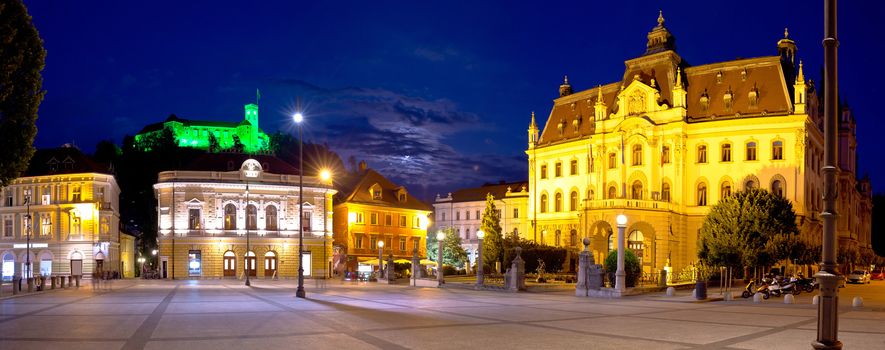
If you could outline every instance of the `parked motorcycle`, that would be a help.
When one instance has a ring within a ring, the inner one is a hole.
[[[819,286],[816,279],[812,278],[805,278],[803,275],[799,274],[796,282],[797,288],[806,292],[811,293],[816,289],[820,287]]]
[[[799,295],[801,291],[796,285],[797,280],[794,276],[789,279],[781,279],[783,280],[773,279],[772,282],[767,286],[773,296],[778,296],[788,294]]]

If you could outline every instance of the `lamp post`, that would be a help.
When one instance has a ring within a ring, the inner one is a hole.
[[[245,286],[251,286],[250,279],[250,269],[248,257],[249,253],[251,250],[250,244],[249,225],[250,225],[249,220],[249,188],[247,183],[246,188],[245,194],[246,204],[245,211],[246,209],[246,239],[247,243],[246,256],[244,259],[245,265]]]
[[[304,227],[303,222],[303,138],[303,126],[302,128],[303,116],[300,111],[293,114],[293,120],[298,126],[299,135],[298,139],[299,143],[299,209],[298,213],[299,221],[299,242],[298,255],[299,259],[298,278],[298,284],[296,292],[296,297],[302,298],[306,298],[306,293],[304,289],[303,251],[303,231]]]
[[[625,290],[625,279],[624,256],[625,252],[624,245],[624,232],[626,227],[627,219],[625,215],[621,214],[616,217],[616,221],[618,230],[618,248],[616,278],[615,289],[619,292],[623,293]]]
[[[330,272],[328,268],[330,264],[327,260],[326,249],[327,234],[328,236],[327,228],[328,210],[327,206],[328,188],[325,189],[324,196],[324,201],[323,210],[324,214],[323,219],[323,261],[325,265],[323,269],[324,273],[323,279],[330,277]],[[320,173],[320,177],[322,181],[327,182],[331,181],[331,174],[329,170],[324,169]]]
[[[477,286],[481,286],[484,284],[483,265],[483,239],[485,235],[485,232],[479,229],[476,233],[478,240],[478,246],[477,255],[478,253],[477,262],[477,269],[476,282]]]
[[[31,268],[30,253],[31,222],[30,208],[31,196],[31,190],[27,188],[24,192],[24,198],[26,206],[26,214],[25,218],[26,224],[26,231],[25,229],[26,237],[26,278],[30,278],[32,274]]]
[[[437,274],[438,286],[442,286],[444,284],[443,265],[443,242],[446,236],[445,232],[441,231],[437,231],[436,237],[438,242],[437,265],[438,263]]]
[[[824,136],[824,164],[822,171],[824,178],[824,206],[821,216],[823,221],[822,244],[822,259],[820,271],[815,275],[820,285],[820,301],[818,305],[817,336],[811,345],[816,349],[842,349],[842,344],[838,339],[838,282],[841,278],[837,266],[836,211],[837,188],[835,182],[837,159],[837,127],[838,101],[837,50],[838,46],[837,31],[836,0],[825,0],[825,37],[823,41],[824,51]]]
[[[380,238],[377,244],[379,252],[378,260],[379,270],[379,277],[383,276],[383,250],[384,244],[383,237]]]

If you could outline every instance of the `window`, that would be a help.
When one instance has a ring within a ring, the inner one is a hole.
[[[375,237],[371,237],[370,240],[370,249],[373,249],[377,247],[377,238]]]
[[[548,198],[546,194],[542,194],[540,198],[540,212],[542,213],[546,213],[547,211]]]
[[[570,195],[570,208],[569,206],[570,211],[574,211],[578,210],[578,195],[577,191],[572,191]]]
[[[373,200],[381,200],[382,198],[382,192],[380,186],[376,186],[372,188],[371,193],[372,191]]]
[[[560,230],[556,230],[555,233],[555,246],[559,247],[560,245],[561,247],[561,232]]]
[[[246,206],[246,230],[253,230],[257,229],[257,207],[251,204]]]
[[[270,205],[265,208],[265,228],[268,230],[278,230],[278,221],[277,208],[274,206]]]
[[[400,252],[401,251],[405,251],[406,249],[406,239],[404,238],[400,238],[399,243]]]
[[[546,179],[547,177],[547,165],[542,165],[540,169],[540,178],[542,179]]]
[[[465,240],[469,240],[470,238],[470,229],[468,228],[466,229],[465,230]]]
[[[783,184],[781,180],[774,180],[772,183],[771,188],[771,192],[776,195],[779,196],[783,197],[784,195]]]
[[[578,162],[576,159],[570,161],[570,175],[577,175],[578,173]]]
[[[357,235],[356,240],[356,248],[358,249],[362,249],[363,247],[363,239],[362,235]]]
[[[556,162],[555,165],[555,177],[561,177],[562,175],[562,163],[560,162]]]
[[[595,172],[595,165],[593,161],[592,156],[588,156],[587,161],[588,167],[587,165],[588,171],[588,173],[592,173]]]
[[[670,184],[666,183],[662,183],[661,200],[669,203],[670,199]]]
[[[413,228],[419,228],[420,226],[420,217],[418,216],[414,216],[413,219]]]
[[[197,230],[201,229],[200,224],[200,209],[195,208],[191,208],[190,210],[189,208],[188,224],[188,228],[191,230]]]
[[[707,149],[706,145],[699,145],[697,149],[697,162],[700,163],[707,163]]]
[[[364,224],[364,214],[361,212],[357,212],[355,213],[356,215],[355,222],[358,224]]]
[[[662,164],[669,164],[670,162],[670,150],[669,146],[664,146],[663,145],[661,154],[662,160],[661,159]]]
[[[748,190],[754,189],[757,188],[757,185],[755,180],[753,179],[747,179],[745,182],[745,189]]]
[[[775,160],[783,160],[783,142],[781,141],[774,141],[772,144],[772,159]]]
[[[385,217],[385,225],[388,226],[392,226],[392,215],[390,214],[386,214]],[[443,211],[442,215],[443,221],[445,217],[445,213]]]
[[[4,219],[4,228],[3,233],[4,237],[13,237],[13,221],[10,219]]]
[[[638,180],[632,184],[632,194],[631,198],[637,200],[642,199],[642,195],[643,187],[642,183]]]
[[[756,143],[754,142],[748,142],[746,145],[746,160],[749,161],[754,161],[757,159],[756,150]]]
[[[441,212],[441,221],[445,221],[446,219],[446,214],[445,212]]]
[[[723,144],[721,147],[721,161],[724,162],[731,162],[732,157],[731,156],[731,144]]]
[[[370,213],[370,224],[375,225],[379,224],[378,223],[378,214],[376,213]]]
[[[513,211],[513,218],[519,218],[519,210],[518,208],[514,208]]]
[[[611,169],[615,169],[616,167],[616,154],[614,153],[609,153],[608,158],[608,168]]]
[[[13,206],[13,197],[12,192],[8,190],[7,192],[6,190],[6,206],[9,207]]]
[[[470,212],[471,211],[467,210],[465,212],[465,220],[470,220]]]
[[[400,220],[400,225],[401,227],[405,227],[407,224],[407,216],[403,215],[401,215],[399,216]]]
[[[312,217],[312,212],[304,212],[301,220],[302,232],[311,232],[312,230],[312,225],[311,221]]]
[[[232,204],[227,204],[224,208],[224,230],[232,230],[236,229],[236,207]]]
[[[51,216],[49,215],[42,215],[41,218],[41,235],[50,235],[51,233]]]
[[[80,217],[74,216],[72,216],[70,220],[71,220],[71,228],[70,235],[82,235],[81,226],[81,221]]]
[[[413,250],[416,251],[420,252],[420,246],[421,241],[419,237],[415,237],[417,238],[413,238]]]
[[[707,189],[706,184],[702,183],[698,185],[697,190],[697,205],[700,206],[706,206],[707,204]]]
[[[613,199],[617,198],[617,191],[615,186],[610,186],[608,189],[608,199]]]
[[[556,193],[555,196],[555,203],[554,201],[555,212],[561,212],[562,210],[562,193]]]
[[[587,192],[587,198],[588,200],[592,200],[595,199],[594,189],[589,189]]]
[[[405,202],[406,200],[406,195],[404,194],[400,194],[399,197],[399,201],[401,202]]]
[[[456,220],[460,220],[460,212],[458,211],[459,212],[455,212],[456,216]]]
[[[80,202],[81,200],[81,186],[79,185],[73,185],[72,190],[72,201],[75,202]]]
[[[729,182],[723,182],[721,186],[721,198],[723,199],[728,197],[732,194],[731,185]]]
[[[481,218],[480,210],[476,210],[475,215],[476,213],[475,219],[480,220],[478,219],[482,219]]]
[[[638,144],[632,146],[632,165],[635,166],[642,165],[642,146]]]

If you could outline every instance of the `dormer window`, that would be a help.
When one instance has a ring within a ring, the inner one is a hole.
[[[578,130],[580,126],[582,121],[582,117],[580,116],[573,120],[573,125],[575,132],[578,132]]]
[[[709,107],[709,96],[706,89],[705,89],[703,93],[701,95],[699,101],[701,107],[705,112]]]
[[[381,200],[382,198],[382,189],[380,185],[377,183],[370,187],[369,191],[374,201],[375,200]]]
[[[723,97],[724,102],[726,110],[729,111],[732,109],[733,103],[733,94],[731,88],[729,87],[726,91]]]
[[[717,84],[721,84],[723,81],[723,75],[721,71],[719,71],[718,73],[717,71],[716,80]]]
[[[748,95],[748,99],[750,108],[756,108],[758,103],[758,89],[754,83],[754,87],[749,91]]]
[[[69,157],[63,161],[64,170],[73,170],[73,167],[74,161]]]

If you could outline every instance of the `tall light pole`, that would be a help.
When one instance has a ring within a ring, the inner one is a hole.
[[[324,273],[323,279],[330,277],[330,273],[328,269],[329,265],[326,254],[327,233],[327,226],[326,222],[328,218],[327,198],[328,196],[328,187],[324,194],[324,198],[323,213],[324,211],[323,220],[323,261],[325,265],[323,269]],[[331,178],[331,174],[329,170],[324,169],[320,173],[320,178],[325,182],[330,182]]]
[[[379,276],[380,278],[383,274],[383,265],[382,261],[383,257],[383,250],[384,244],[383,237],[380,237],[380,238],[377,244],[379,253],[378,259],[379,269]]]
[[[32,274],[31,268],[30,253],[31,222],[30,208],[31,196],[31,190],[27,188],[24,192],[24,198],[26,206],[26,214],[25,219],[26,223],[26,227],[25,231],[26,235],[26,278],[30,278]]]
[[[478,240],[478,247],[477,254],[478,252],[477,265],[477,269],[476,282],[477,286],[481,286],[484,284],[483,265],[483,239],[485,235],[485,232],[479,229],[476,233]]]
[[[298,139],[299,143],[299,213],[299,242],[298,255],[299,259],[298,280],[298,284],[296,292],[296,297],[301,298],[306,298],[306,293],[304,289],[303,249],[303,231],[304,227],[303,222],[303,138],[303,126],[302,128],[303,116],[300,111],[294,114],[293,117],[294,122],[298,125],[299,135]]]
[[[624,258],[625,251],[624,246],[624,233],[627,221],[627,216],[620,214],[616,217],[616,221],[618,230],[618,248],[616,278],[615,289],[619,292],[623,293],[626,289],[625,285],[626,281],[625,277]]]
[[[437,265],[438,263],[437,274],[438,286],[442,286],[444,284],[443,263],[443,242],[446,236],[445,232],[441,230],[437,232],[436,237],[438,242]]]
[[[836,228],[836,199],[837,195],[835,181],[837,158],[836,148],[837,136],[838,91],[837,72],[837,31],[836,0],[825,0],[825,37],[823,41],[824,53],[824,129],[825,142],[823,174],[824,178],[824,207],[821,216],[823,221],[821,270],[815,275],[820,285],[820,300],[818,307],[817,338],[811,345],[816,349],[841,349],[842,345],[838,338],[838,282],[840,278],[836,257],[837,251]]]
[[[250,263],[248,259],[251,249],[250,245],[249,224],[249,187],[247,182],[245,193],[246,204],[245,208],[246,214],[246,240],[247,246],[246,255],[244,259],[245,264],[245,286],[251,286],[250,279],[251,270],[249,265]]]

